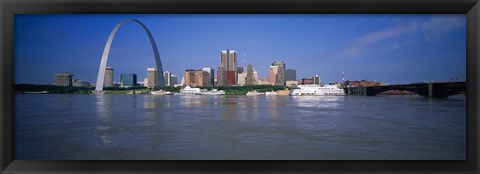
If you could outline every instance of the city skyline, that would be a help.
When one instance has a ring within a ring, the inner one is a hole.
[[[120,20],[128,16],[137,18],[148,26],[157,42],[164,71],[181,76],[186,69],[194,69],[209,67],[216,70],[220,63],[220,50],[229,49],[238,51],[238,68],[251,64],[259,74],[259,78],[268,77],[268,66],[275,61],[283,61],[286,65],[285,69],[297,69],[297,80],[319,74],[324,82],[342,81],[342,70],[348,80],[368,79],[395,83],[438,80],[465,73],[465,17],[461,15],[20,15],[16,18],[15,47],[15,83],[51,84],[53,73],[66,72],[75,74],[75,78],[94,83],[103,47],[110,31]],[[134,73],[142,80],[146,75],[145,68],[154,66],[153,55],[146,35],[138,26],[126,24],[119,31],[112,45],[111,56],[108,66],[116,69],[115,74]],[[335,27],[346,32],[330,37],[324,37],[326,41],[309,34],[319,34],[332,32]],[[231,32],[224,32],[213,27],[231,22],[235,22]],[[340,27],[346,24],[358,25],[362,22],[369,22],[370,26],[352,29]],[[193,29],[174,30],[184,27],[186,20],[201,26]],[[212,36],[211,44],[203,44],[207,36]],[[92,35],[89,39],[82,38],[76,35],[84,35],[88,33]],[[245,42],[233,42],[246,35]],[[93,26],[81,26],[82,23],[101,24]],[[311,49],[320,45],[330,49]],[[57,23],[68,19],[74,19],[61,25]],[[249,27],[258,25],[255,32]],[[286,24],[298,24],[296,28]],[[246,64],[243,55],[246,49]],[[324,29],[321,31],[313,31],[313,29]],[[247,20],[254,24],[246,24]],[[83,51],[79,48],[89,48]],[[173,32],[173,36],[166,35]]]

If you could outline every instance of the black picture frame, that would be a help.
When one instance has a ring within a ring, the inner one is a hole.
[[[134,0],[0,0],[1,23],[0,50],[1,55],[0,64],[0,166],[1,173],[83,173],[87,172],[104,173],[115,173],[119,172],[136,173],[189,173],[193,172],[204,173],[237,173],[246,172],[257,173],[261,172],[268,173],[330,173],[334,172],[347,173],[405,173],[409,172],[426,173],[479,173],[479,111],[479,79],[480,69],[479,65],[480,33],[480,5],[478,0],[310,0],[261,0],[257,1],[251,0],[244,1],[236,0],[142,0],[138,1]],[[395,160],[385,161],[269,161],[35,161],[13,160],[13,144],[14,56],[14,14],[162,14],[164,13],[173,14],[282,14],[391,14],[465,14],[467,21],[466,28],[467,36],[467,160],[461,161],[399,161]]]

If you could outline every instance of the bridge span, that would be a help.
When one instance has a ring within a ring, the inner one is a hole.
[[[362,87],[345,87],[345,93],[349,95],[353,95],[374,96],[379,94],[382,92],[393,90],[397,90],[408,91],[413,92],[419,95],[427,97],[444,98],[454,95],[461,94],[466,94],[466,82],[464,81],[462,82],[446,82],[424,83],[401,84],[397,85],[374,86]]]

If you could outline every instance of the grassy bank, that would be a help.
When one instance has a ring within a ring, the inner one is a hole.
[[[18,85],[14,85],[14,89],[15,93],[35,92],[48,91],[49,93],[56,94],[90,94],[92,93],[90,88],[81,87],[77,87],[69,86],[71,87],[64,86],[44,85],[23,84],[22,84],[16,84]]]

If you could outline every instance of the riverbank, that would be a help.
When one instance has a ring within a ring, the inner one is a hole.
[[[22,84],[18,84],[14,86],[15,93],[20,94],[39,94],[43,93],[58,94],[95,94],[94,88],[78,87],[69,86],[71,87],[62,86],[46,85]],[[197,87],[201,89],[206,89],[210,91],[213,89],[224,90],[226,95],[246,95],[250,91],[256,91],[260,93],[275,91],[280,96],[288,96],[290,91],[287,87],[283,86],[263,85],[249,85],[245,86],[222,86],[212,87],[208,86],[204,87]],[[112,87],[104,88],[103,94],[149,94],[152,90],[146,87],[140,86],[130,88],[116,87]],[[396,90],[386,91],[379,94],[380,95],[416,95],[413,92]],[[168,87],[155,88],[155,90],[162,90],[174,93],[179,93],[182,87],[178,87],[166,86]]]
[[[51,94],[95,94],[94,88],[66,86],[43,85],[27,84],[16,84],[14,87],[15,93],[20,94],[24,94],[34,92],[44,92],[46,91]],[[259,92],[267,92],[274,91],[289,90],[284,86],[262,85],[248,85],[244,86],[219,86],[213,87],[209,86],[197,87],[201,89],[206,89],[209,91],[216,89],[225,91],[225,95],[246,95],[246,92],[255,90]],[[151,89],[143,86],[136,86],[134,87],[125,88],[121,87],[105,87],[103,94],[150,94]],[[162,90],[175,93],[179,93],[182,87],[176,87],[169,86],[165,87],[158,87],[153,90]]]

